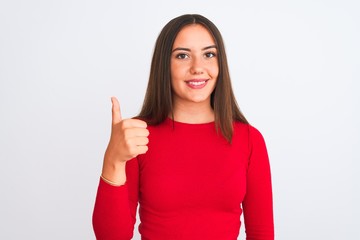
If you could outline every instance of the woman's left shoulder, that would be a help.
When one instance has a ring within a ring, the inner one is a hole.
[[[263,135],[262,134],[257,128],[252,125],[248,123],[244,123],[239,121],[235,121],[234,124],[234,134],[239,135],[246,136],[250,139],[248,140],[257,141],[264,141]]]

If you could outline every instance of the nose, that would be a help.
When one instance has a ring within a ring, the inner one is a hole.
[[[197,57],[194,57],[192,61],[191,69],[190,70],[191,74],[197,75],[205,73],[204,72],[204,70],[202,60]]]

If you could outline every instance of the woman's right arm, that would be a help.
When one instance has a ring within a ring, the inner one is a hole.
[[[99,184],[94,208],[93,215],[93,227],[96,239],[101,240],[119,239],[120,240],[131,240],[133,233],[134,225],[136,221],[136,213],[138,198],[138,173],[137,160],[136,158],[126,163],[126,171],[128,175],[126,183],[120,186],[115,186],[105,182],[101,177]]]
[[[136,210],[138,198],[138,165],[136,157],[137,155],[145,153],[147,150],[148,137],[149,133],[145,122],[137,119],[122,119],[119,104],[116,98],[112,98],[112,128],[110,140],[104,156],[103,168],[95,203],[93,215],[93,226],[95,234],[98,240],[113,239],[122,239],[127,240],[132,238],[136,215]]]

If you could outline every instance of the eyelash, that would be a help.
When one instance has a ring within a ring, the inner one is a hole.
[[[207,58],[212,58],[217,56],[215,52],[206,52],[205,54],[204,52],[204,56]],[[188,54],[184,53],[180,53],[176,55],[176,58],[179,59],[185,59],[187,56],[187,58],[189,57]],[[210,55],[212,56],[209,56]]]

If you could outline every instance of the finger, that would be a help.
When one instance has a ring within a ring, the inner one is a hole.
[[[137,146],[145,146],[149,143],[149,139],[146,137],[137,137],[134,142]]]
[[[116,97],[111,97],[112,105],[112,123],[115,124],[116,124],[122,121],[121,111],[120,109],[120,105]]]
[[[138,146],[137,149],[137,154],[143,154],[147,152],[148,150],[148,146]]]
[[[127,119],[123,121],[123,127],[126,128],[147,128],[147,123],[144,121],[137,119]]]
[[[129,149],[129,154],[127,155],[131,158],[133,158],[140,154],[143,154],[147,152],[148,150],[148,146],[146,145],[140,145],[138,146],[134,145]]]
[[[145,137],[149,136],[149,131],[147,129],[141,128],[129,128],[131,129],[127,128],[129,129],[124,129],[124,135],[126,139],[128,139],[136,137]]]
[[[126,140],[126,144],[128,148],[130,151],[131,152],[135,151],[136,147],[140,146],[144,146],[148,144],[149,143],[149,139],[146,137],[133,137],[135,138],[131,138]]]

